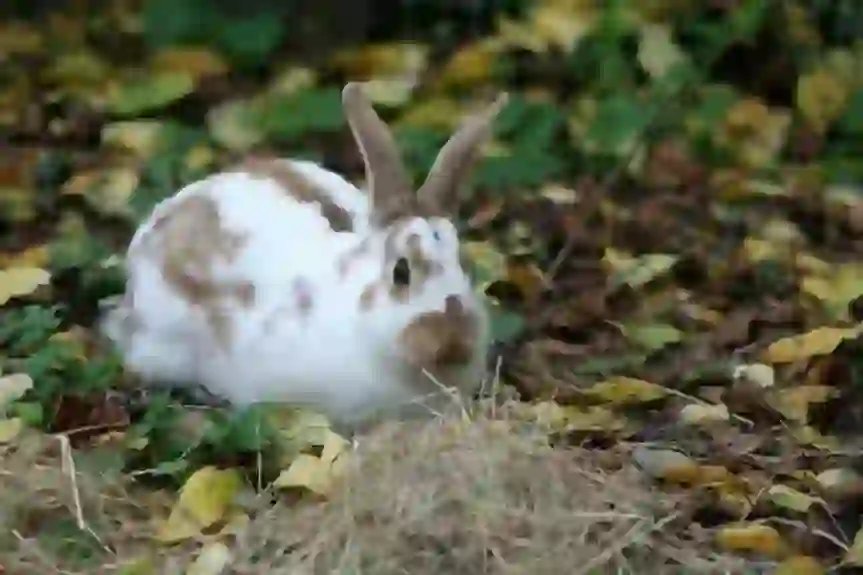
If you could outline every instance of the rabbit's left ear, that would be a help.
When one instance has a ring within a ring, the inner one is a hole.
[[[402,217],[417,213],[417,202],[412,190],[412,185],[390,129],[377,114],[368,98],[358,83],[348,83],[344,88],[342,94],[343,107],[346,117],[364,160],[368,188],[371,196],[372,220],[377,226],[384,226]]]
[[[504,92],[499,95],[495,101],[480,112],[468,118],[441,149],[425,181],[416,194],[422,213],[430,215],[450,215],[456,209],[461,190],[466,184],[472,168],[476,161],[480,146],[490,134],[493,122],[501,110],[508,104],[509,96]]]

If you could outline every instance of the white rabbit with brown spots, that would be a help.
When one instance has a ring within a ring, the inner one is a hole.
[[[452,219],[462,189],[494,119],[508,100],[505,93],[481,112],[467,119],[441,150],[425,182],[414,191],[388,126],[380,119],[358,84],[348,84],[343,91],[343,109],[366,166],[367,191],[310,161],[257,159],[188,185],[159,204],[134,235],[126,256],[127,286],[121,302],[104,315],[101,326],[123,357],[128,370],[152,385],[198,385],[231,403],[282,402],[321,410],[339,424],[353,426],[377,416],[434,413],[455,389],[468,396],[481,385],[489,339],[488,317],[459,258],[459,240]]]

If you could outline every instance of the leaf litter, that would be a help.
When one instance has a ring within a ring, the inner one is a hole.
[[[0,58],[9,67],[0,84],[0,123],[5,135],[0,171],[0,398],[0,515],[11,530],[0,537],[0,565],[11,572],[190,573],[361,570],[378,573],[541,572],[676,572],[681,566],[695,571],[825,573],[863,564],[859,438],[863,415],[860,380],[861,208],[859,155],[853,146],[863,132],[862,49],[818,25],[827,16],[803,2],[637,5],[541,0],[518,14],[501,13],[471,41],[391,39],[340,48],[308,64],[277,46],[285,31],[277,17],[237,21],[237,31],[259,26],[259,34],[231,34],[217,10],[191,18],[196,0],[172,4],[153,0],[142,15],[127,1],[96,16],[72,8],[43,20],[2,24]],[[140,217],[164,195],[245,153],[263,150],[311,155],[361,181],[363,175],[338,107],[338,86],[347,79],[366,80],[377,103],[394,124],[412,170],[420,177],[449,130],[484,95],[506,86],[514,95],[479,166],[463,232],[465,255],[489,304],[500,349],[495,380],[497,404],[431,422],[388,423],[349,442],[316,413],[233,412],[163,395],[138,398],[132,381],[92,333],[99,300],[120,291],[118,255]],[[145,27],[161,19],[182,24],[162,31]],[[760,63],[756,72],[727,61]],[[769,21],[790,23],[767,35]]]

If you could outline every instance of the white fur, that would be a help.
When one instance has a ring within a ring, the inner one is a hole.
[[[334,200],[354,216],[354,232],[334,232],[321,214],[318,203],[296,203],[275,181],[242,173],[222,173],[189,185],[158,205],[132,238],[127,257],[128,289],[134,300],[118,306],[105,315],[104,329],[123,355],[128,368],[152,384],[201,384],[212,393],[239,405],[270,401],[304,404],[327,413],[336,423],[352,424],[367,420],[379,410],[393,410],[403,414],[428,413],[446,399],[417,397],[418,389],[436,389],[430,382],[407,381],[397,358],[398,333],[423,311],[443,310],[445,297],[455,294],[484,317],[482,306],[458,262],[458,239],[451,223],[443,219],[428,220],[416,219],[401,233],[420,232],[425,252],[443,264],[444,274],[428,283],[425,290],[406,304],[389,301],[382,292],[372,311],[361,311],[359,301],[363,289],[381,276],[384,232],[370,227],[368,195],[341,177],[311,162],[293,161],[293,168],[328,190]],[[179,200],[193,194],[203,194],[216,201],[223,225],[250,238],[233,263],[217,268],[217,280],[249,280],[256,286],[256,301],[251,310],[234,301],[229,309],[234,331],[229,349],[220,348],[201,310],[193,307],[166,283],[158,266],[139,249],[143,236],[156,232],[152,224],[161,213],[174,208]],[[474,365],[444,382],[470,394],[480,385],[488,327],[482,322],[482,343],[478,348]],[[340,277],[339,259],[366,238],[371,249],[349,269],[347,279]],[[309,289],[314,302],[306,316],[297,308],[296,286]],[[138,329],[124,332],[119,327],[128,314],[137,317]]]

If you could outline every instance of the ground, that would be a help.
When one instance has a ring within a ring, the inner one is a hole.
[[[94,11],[84,1],[44,14],[23,14],[0,23],[0,408],[0,573],[234,573],[291,572],[446,573],[755,572],[802,573],[851,572],[862,563],[860,445],[860,332],[863,230],[863,43],[854,36],[863,13],[854,2],[673,1],[636,9],[633,3],[552,0],[477,4],[471,10],[421,4],[371,26],[368,41],[318,39],[324,47],[298,51],[295,30],[269,12],[225,15],[196,1],[147,0]],[[379,111],[393,125],[414,178],[420,180],[460,118],[505,89],[511,95],[480,161],[459,221],[464,248],[494,316],[493,376],[483,398],[459,398],[450,412],[433,421],[383,424],[349,443],[316,414],[268,406],[239,411],[193,405],[188,398],[139,391],[95,332],[99,301],[122,291],[122,249],[153,204],[189,181],[257,153],[315,158],[359,183],[363,166],[340,109],[340,87],[348,80],[365,81]]]

